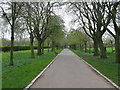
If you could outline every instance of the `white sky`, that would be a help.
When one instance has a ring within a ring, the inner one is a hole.
[[[73,15],[73,14],[68,12],[67,9],[68,8],[65,4],[64,6],[59,7],[61,8],[56,8],[55,13],[61,17],[63,19],[65,23],[64,24],[65,26],[65,30],[68,31],[72,28],[76,28],[75,29],[79,26],[75,25],[74,25],[70,22],[74,19],[75,15]]]

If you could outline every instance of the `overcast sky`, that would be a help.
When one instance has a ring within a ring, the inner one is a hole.
[[[65,30],[68,31],[72,28],[76,28],[75,29],[79,26],[70,22],[74,19],[75,15],[74,16],[71,12],[70,14],[67,9],[68,9],[67,5],[64,5],[59,8],[55,8],[55,13],[61,17],[64,21],[65,23],[64,22],[65,28]]]

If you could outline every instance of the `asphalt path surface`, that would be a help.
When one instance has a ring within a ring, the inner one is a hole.
[[[57,57],[56,59],[48,69],[44,72],[40,78],[36,80],[36,82],[30,87],[33,88],[114,88],[113,86],[102,77],[99,75],[94,71],[86,64],[81,60],[79,59],[81,58],[76,55],[71,51],[67,49],[64,49]]]

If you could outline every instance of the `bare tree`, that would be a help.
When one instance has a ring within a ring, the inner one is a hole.
[[[31,57],[34,58],[35,58],[34,51],[34,44],[33,46],[34,42],[34,27],[32,17],[33,13],[32,15],[32,7],[31,6],[32,4],[27,2],[27,3],[24,4],[25,8],[24,7],[23,15],[22,15],[25,21],[26,29],[28,33],[30,36],[30,41],[31,53]]]
[[[118,2],[113,2],[115,3],[111,2],[107,5],[107,7],[109,11],[109,17],[111,18],[114,28],[114,32],[112,30],[108,28],[107,29],[108,32],[114,37],[115,41],[115,47],[116,61],[118,63],[120,63],[120,1]],[[112,6],[112,8],[109,7]],[[115,34],[113,33],[115,32]]]
[[[89,37],[93,39],[94,43],[94,55],[97,56],[98,54],[98,44],[100,48],[100,57],[103,58],[107,58],[106,49],[104,46],[104,44],[102,40],[102,37],[103,35],[106,31],[106,27],[109,25],[110,21],[109,13],[107,13],[107,11],[106,6],[107,2],[93,2],[89,3],[85,2],[82,2],[78,3],[72,3],[79,13],[76,13],[76,14],[80,20],[79,21],[83,28],[85,32]]]
[[[22,3],[12,2],[10,3],[9,3],[11,10],[11,17],[9,18],[7,14],[3,8],[1,6],[1,8],[3,12],[3,16],[5,16],[5,18],[6,18],[8,22],[11,27],[11,44],[10,57],[10,65],[14,65],[13,60],[13,54],[14,48],[13,50],[14,42],[14,30],[15,24],[21,9]]]
[[[44,2],[37,3],[39,2],[33,4],[34,6],[34,11],[33,9],[34,13],[34,18],[31,19],[33,19],[34,27],[34,34],[38,42],[38,55],[41,55],[42,53],[42,46],[47,37],[50,35],[51,31],[49,30],[48,25],[52,11],[53,4],[50,2],[46,2],[48,3]]]

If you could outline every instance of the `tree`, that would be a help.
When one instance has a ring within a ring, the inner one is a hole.
[[[34,27],[32,17],[33,19],[32,14],[32,10],[33,10],[31,6],[33,4],[29,3],[25,3],[24,6],[25,6],[22,17],[24,18],[26,29],[30,37],[30,42],[31,54],[31,58],[35,58],[34,51],[34,44],[33,46],[34,42]],[[23,22],[23,24],[24,24],[24,23]]]
[[[11,12],[11,17],[9,18],[7,14],[1,6],[1,8],[3,12],[3,16],[7,19],[8,22],[11,27],[11,44],[10,57],[10,65],[14,65],[13,60],[13,52],[14,48],[13,50],[14,42],[14,30],[15,24],[17,20],[19,14],[22,6],[22,3],[18,2],[20,3],[14,2],[10,2],[12,3],[9,3],[11,10],[12,14]],[[10,20],[10,18],[11,18],[11,19]]]
[[[51,43],[51,39],[49,37],[45,40],[44,44],[45,42],[45,46],[50,47]],[[50,48],[49,47],[47,51],[50,52]]]
[[[52,11],[52,8],[53,4],[49,2],[39,2],[41,3],[37,2],[32,4],[34,8],[33,9],[33,14],[34,14],[32,19],[34,24],[34,35],[38,42],[38,55],[41,55],[42,53],[42,46],[47,37],[49,36],[51,32],[48,28],[48,22],[49,22]]]
[[[50,20],[48,27],[51,32],[50,36],[49,37],[51,41],[52,48],[51,51],[54,51],[55,50],[55,46],[58,47],[60,46],[60,43],[61,45],[65,36],[64,29],[64,24],[63,26],[64,22],[60,17],[56,16],[52,16],[51,15]]]
[[[75,19],[75,23],[76,21],[80,23],[79,24],[82,29],[80,30],[84,30],[85,33],[93,40],[94,46],[94,56],[99,56],[98,45],[97,36],[96,31],[97,33],[96,29],[96,25],[94,24],[97,24],[93,21],[89,12],[90,11],[85,8],[85,4],[82,4],[85,2],[80,2],[82,3],[71,3],[71,7],[72,9],[70,10],[73,10],[73,14],[74,12],[77,17],[77,19]]]
[[[108,9],[107,11],[106,6],[107,2],[93,2],[89,3],[85,2],[81,2],[79,3],[72,3],[72,4],[75,8],[76,10],[77,8],[78,13],[76,13],[76,14],[80,20],[79,23],[84,27],[82,27],[87,35],[91,38],[93,39],[94,43],[94,55],[97,56],[98,54],[98,44],[100,48],[100,57],[103,58],[107,58],[106,50],[104,46],[104,44],[102,40],[102,37],[103,35],[106,31],[106,27],[109,25],[110,21],[109,13],[107,13]]]
[[[83,50],[83,47],[86,53],[87,51],[87,44],[90,39],[89,38],[85,33],[81,32],[81,31],[79,28],[78,30],[74,30],[70,31],[67,37],[68,41],[67,39],[69,45],[70,45],[71,48],[76,49],[77,49],[77,46],[80,46],[80,50]]]
[[[107,27],[106,27],[108,32],[114,37],[115,41],[115,50],[116,62],[119,63],[120,63],[120,24],[119,26],[120,20],[120,13],[119,15],[120,11],[120,1],[118,2],[109,2],[109,5],[108,3],[107,7],[109,11],[109,15],[111,15],[109,17],[111,18],[114,28],[114,32],[110,29]],[[109,7],[112,6],[112,8]],[[115,31],[115,35],[114,33]]]

